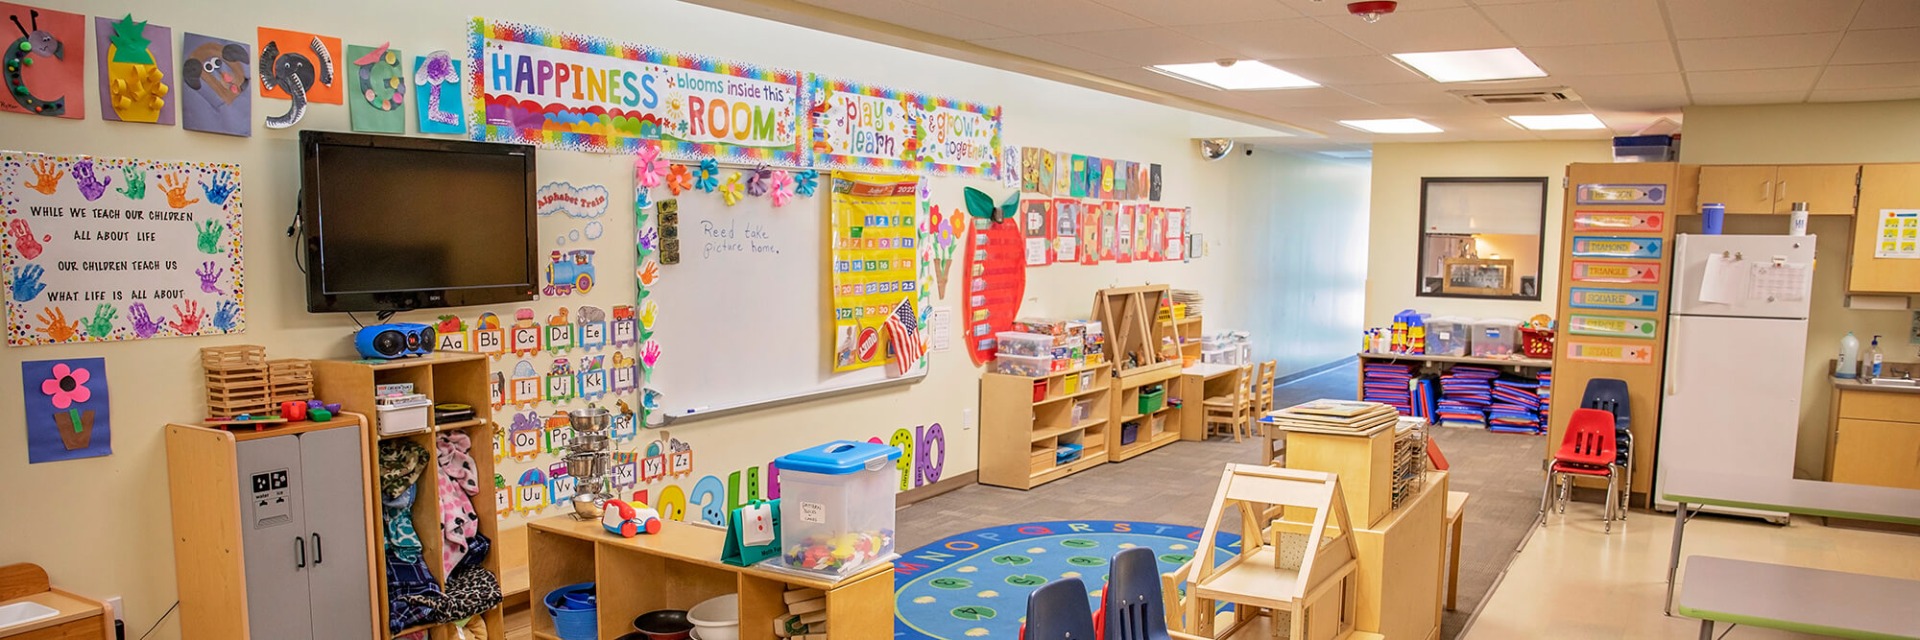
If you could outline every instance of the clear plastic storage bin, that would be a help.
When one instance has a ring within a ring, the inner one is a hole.
[[[996,334],[997,350],[998,355],[1033,356],[1046,356],[1050,355],[1055,346],[1055,340],[1052,336],[1039,334],[1019,332],[1000,332]]]
[[[892,471],[902,452],[899,448],[881,444],[840,440],[782,456],[775,461],[781,483],[780,514],[782,554],[779,560],[785,567],[835,577],[847,576],[894,557],[895,523],[894,492]]]
[[[1471,342],[1471,354],[1477,357],[1507,357],[1520,351],[1520,321],[1508,319],[1486,319],[1475,322]]]
[[[1430,318],[1425,323],[1428,355],[1465,356],[1470,353],[1471,336],[1474,330],[1474,321],[1467,318],[1448,316]]]
[[[990,370],[995,373],[1031,377],[1043,377],[1048,375],[1051,371],[1053,360],[1050,355],[1035,357],[1008,355],[1003,353],[996,356],[990,363]]]

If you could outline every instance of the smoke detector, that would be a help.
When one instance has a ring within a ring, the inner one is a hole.
[[[1348,12],[1370,24],[1378,22],[1380,18],[1395,11],[1398,3],[1390,0],[1369,0],[1365,1],[1351,2],[1346,5]]]

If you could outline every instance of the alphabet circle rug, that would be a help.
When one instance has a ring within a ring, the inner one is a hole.
[[[1129,521],[1081,520],[1040,522],[985,528],[954,535],[901,554],[896,561],[896,640],[962,640],[1016,637],[1025,615],[1027,597],[1036,587],[1057,579],[1077,577],[1088,585],[1090,609],[1098,610],[1111,556],[1126,548],[1143,547],[1154,549],[1160,572],[1169,572],[1196,556],[1202,529],[1189,526]],[[1238,552],[1239,536],[1221,533],[1214,542],[1216,562],[1224,562]]]

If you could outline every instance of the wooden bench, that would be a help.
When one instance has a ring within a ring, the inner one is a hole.
[[[1920,638],[1920,616],[1913,613],[1914,602],[1920,602],[1920,581],[1705,556],[1687,558],[1686,580],[1679,598],[1679,613],[1702,620],[1700,639],[1713,640],[1713,623],[1719,622],[1834,637],[1862,639]]]

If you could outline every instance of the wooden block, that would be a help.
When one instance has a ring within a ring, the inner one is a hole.
[[[801,614],[799,618],[801,622],[810,626],[816,624],[824,624],[827,619],[827,613],[823,607],[821,610],[816,611],[809,613]]]
[[[818,599],[824,598],[825,594],[824,591],[818,589],[799,587],[795,587],[790,589],[783,593],[783,600],[789,605],[799,602],[803,602]]]
[[[791,614],[806,614],[818,611],[824,610],[826,605],[824,593],[821,597],[812,599],[788,603],[788,609]]]

